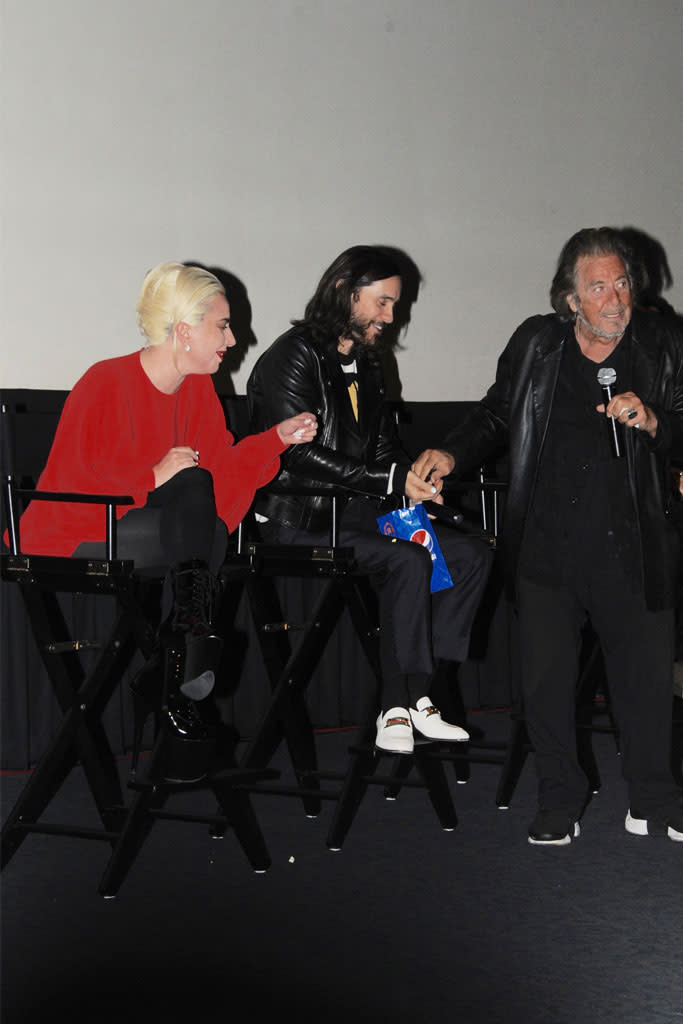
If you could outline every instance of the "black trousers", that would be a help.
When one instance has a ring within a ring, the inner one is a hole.
[[[428,692],[426,687],[439,661],[463,662],[468,654],[471,628],[486,585],[491,565],[491,552],[481,541],[449,527],[437,525],[435,531],[454,585],[450,588],[430,595],[432,561],[426,549],[410,541],[392,539],[381,534],[377,525],[378,505],[373,499],[358,497],[348,502],[341,516],[339,543],[353,548],[359,567],[368,573],[378,598],[380,626],[380,655],[383,680],[382,707],[407,706]],[[329,534],[295,530],[271,521],[261,526],[264,538],[278,543],[329,544]]]
[[[149,492],[145,506],[129,512],[117,522],[118,558],[133,560],[138,568],[166,568],[195,559],[205,561],[215,574],[223,562],[227,545],[227,528],[221,519],[217,517],[212,478],[209,472],[199,467],[192,467],[181,471],[161,486]],[[73,554],[82,557],[104,557],[105,545],[97,543],[82,543]]]
[[[540,810],[562,810],[578,816],[588,797],[588,781],[577,760],[575,713],[582,627],[588,615],[601,644],[611,702],[620,734],[622,772],[627,784],[631,813],[646,818],[671,805],[678,795],[671,768],[672,702],[672,678],[674,654],[674,610],[648,612],[642,594],[614,567],[605,572],[585,566],[570,586],[550,587],[522,578],[518,582],[518,606],[524,711],[529,737],[535,749]]]

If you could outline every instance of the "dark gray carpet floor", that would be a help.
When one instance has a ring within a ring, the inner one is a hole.
[[[305,818],[297,801],[260,795],[253,799],[274,862],[267,874],[253,874],[233,835],[211,841],[204,825],[158,822],[115,900],[103,900],[96,891],[109,851],[104,844],[60,837],[29,836],[2,875],[3,1024],[23,1024],[54,1019],[97,1024],[226,1021],[361,1021],[478,1022],[678,1024],[683,1021],[683,843],[629,836],[624,832],[625,792],[612,736],[596,734],[593,745],[604,784],[584,815],[582,837],[564,849],[533,849],[526,841],[526,828],[536,809],[532,761],[528,762],[507,812],[494,806],[500,767],[476,763],[467,785],[452,784],[460,824],[454,832],[442,832],[423,790],[405,790],[396,802],[384,801],[381,789],[370,788],[341,852],[332,854],[324,844],[332,806],[314,821]],[[55,812],[82,821],[87,793],[77,770],[54,803]],[[341,768],[352,734],[340,733],[319,736],[320,761]],[[509,728],[507,713],[470,715],[488,738],[504,738]],[[25,780],[11,774],[3,778],[3,819]],[[213,797],[199,792],[192,799],[211,811]]]

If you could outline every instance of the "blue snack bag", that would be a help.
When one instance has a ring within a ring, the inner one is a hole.
[[[422,505],[419,504],[413,507],[397,509],[378,518],[377,522],[381,533],[385,535],[419,543],[429,551],[432,561],[432,575],[430,588],[432,593],[452,587],[453,583],[433,528],[432,523]]]

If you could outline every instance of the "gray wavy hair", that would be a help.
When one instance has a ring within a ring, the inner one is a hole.
[[[553,308],[563,321],[575,321],[576,313],[569,308],[568,297],[576,295],[576,272],[579,259],[585,256],[601,256],[615,254],[622,260],[632,289],[634,289],[634,271],[632,250],[618,230],[608,227],[582,229],[573,235],[564,246],[560,255],[556,272],[550,288],[550,300]]]

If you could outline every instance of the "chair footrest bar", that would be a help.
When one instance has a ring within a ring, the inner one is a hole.
[[[163,779],[130,778],[127,785],[129,789],[138,792],[143,792],[151,790],[166,790],[176,792],[210,787],[214,783],[230,782],[234,789],[243,788],[243,784],[248,784],[250,779],[255,782],[259,780],[279,779],[281,772],[271,769],[261,769],[236,768],[220,771],[196,781],[171,781]]]
[[[458,762],[463,761],[471,763],[490,764],[501,764],[505,757],[505,751],[502,747],[501,749],[493,749],[487,753],[483,753],[469,752],[465,750],[441,750],[427,753],[426,756],[432,759],[441,761]]]
[[[324,790],[313,787],[298,787],[294,785],[270,786],[256,782],[252,784],[235,784],[235,790],[265,795],[270,795],[291,796],[300,798],[309,796],[323,800],[337,800],[340,795],[338,791]]]
[[[11,826],[11,831],[19,831],[26,834],[33,833],[37,834],[56,835],[96,840],[103,840],[112,843],[118,839],[118,833],[114,831],[108,831],[94,827],[74,826],[45,823],[26,823],[20,822]]]
[[[398,785],[395,776],[374,774],[374,775],[363,774],[357,779],[364,784],[391,786]],[[420,778],[401,778],[400,783],[400,788],[406,788],[425,789],[425,782]]]
[[[44,650],[50,654],[59,654],[77,652],[83,650],[101,650],[103,645],[99,641],[77,640],[52,642],[44,646]]]
[[[178,821],[189,823],[213,825],[219,825],[223,827],[231,827],[232,823],[224,814],[206,814],[167,810],[162,808],[148,808],[146,813],[152,818],[156,820]]]

